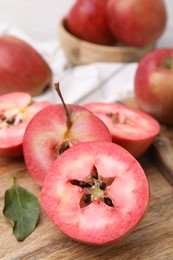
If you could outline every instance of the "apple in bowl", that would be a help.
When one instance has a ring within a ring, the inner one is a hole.
[[[108,128],[112,137],[112,141],[120,145],[130,152],[134,157],[138,157],[142,155],[146,151],[153,141],[155,137],[156,137],[160,130],[160,124],[154,118],[143,112],[137,109],[131,108],[121,104],[117,103],[94,102],[83,105],[91,111],[103,121]]]
[[[111,33],[107,23],[107,17],[106,8],[108,1],[109,0],[77,0],[71,8],[69,12],[66,16],[64,22],[67,29],[71,34],[85,41],[86,41],[97,44],[104,45],[112,45],[116,41]]]
[[[173,48],[162,48],[151,52],[146,55],[140,62],[137,69],[135,76],[135,95],[137,103],[140,109],[151,115],[156,118],[159,122],[167,124],[173,124],[173,118],[172,114],[173,108]]]
[[[141,47],[148,45],[155,42],[163,33],[165,29],[167,20],[167,14],[165,4],[163,0],[130,0],[126,1],[122,0],[109,0],[107,6],[107,17],[109,27],[111,31],[115,38],[116,38],[127,45]]]

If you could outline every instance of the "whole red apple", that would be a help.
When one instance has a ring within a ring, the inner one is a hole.
[[[28,124],[31,119],[37,112],[50,105],[52,103],[45,101],[33,102],[31,97],[28,93],[22,92],[14,92],[8,93],[0,96],[0,155],[11,157],[19,157],[23,155],[23,148],[22,150],[24,132]]]
[[[52,73],[50,67],[38,52],[26,42],[16,37],[8,35],[0,36],[0,95],[11,92],[15,92],[17,91],[22,92],[26,92],[34,96],[41,94],[45,88],[49,87],[51,82],[52,77]]]
[[[162,123],[173,124],[173,48],[163,48],[151,52],[144,57],[140,62],[137,69],[135,77],[135,94],[137,103],[139,107],[144,111],[153,116],[157,119]]]
[[[70,10],[65,19],[65,25],[69,31],[71,33],[77,37],[83,40],[98,44],[105,45],[112,45],[115,41],[109,29],[107,24],[106,7],[108,0],[77,0]]]
[[[115,103],[94,102],[84,105],[91,111],[103,121],[108,128],[114,142],[120,145],[130,152],[134,157],[138,157],[144,153],[149,147],[160,130],[160,126],[158,122],[153,118],[140,110],[131,108],[121,104]]]
[[[122,0],[109,0],[107,7],[108,22],[112,33],[115,37],[124,43],[128,45],[136,46],[137,47],[141,47],[147,45],[156,41],[162,34],[165,28],[167,19],[167,14],[164,2],[163,0],[126,0],[128,1]]]
[[[42,205],[48,216],[61,231],[72,238],[81,242],[96,245],[102,245],[114,243],[126,236],[137,226],[144,216],[146,212],[149,200],[149,188],[146,176],[142,168],[135,158],[123,148],[116,144],[102,141],[103,142],[89,142],[77,144],[66,151],[53,163],[47,174],[42,188],[41,199]]]

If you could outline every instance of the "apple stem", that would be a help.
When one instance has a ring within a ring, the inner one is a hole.
[[[166,59],[165,59],[163,63],[162,62],[161,67],[168,69],[173,69],[173,59],[172,58],[168,58]]]
[[[63,105],[65,112],[66,116],[66,120],[67,128],[70,129],[72,125],[72,124],[69,112],[65,103],[62,95],[60,90],[59,83],[55,83],[55,89],[57,92]]]

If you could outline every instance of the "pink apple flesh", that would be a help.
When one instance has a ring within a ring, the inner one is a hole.
[[[81,242],[96,245],[101,245],[114,243],[121,239],[134,229],[144,216],[149,202],[149,188],[147,180],[143,170],[134,157],[130,155],[127,151],[118,145],[108,142],[89,142],[87,143],[81,143],[64,152],[52,165],[46,177],[42,190],[41,199],[42,205],[48,216],[61,231],[72,238]]]
[[[109,132],[107,128],[100,119],[97,118],[93,113],[79,105],[67,105],[71,120],[72,126],[67,130],[66,117],[63,105],[52,105],[39,113],[33,118],[27,128],[25,133],[23,147],[25,160],[29,173],[38,184],[42,185],[44,181],[46,175],[52,163],[63,151],[76,144],[80,142],[93,141],[111,141],[111,137]]]
[[[14,92],[6,94],[0,96],[0,141],[1,139],[0,146],[0,155],[12,157],[18,157],[23,155],[22,145],[24,133],[27,126],[32,117],[39,111],[52,103],[46,101],[42,101],[33,103],[31,97],[28,93],[20,92]]]
[[[155,119],[139,110],[135,109],[116,103],[106,103],[100,102],[94,103],[95,102],[84,105],[86,108],[90,110],[98,116],[105,124],[108,128],[112,136],[113,141],[128,150],[134,157],[138,157],[144,153],[151,144],[154,139],[160,130],[160,125]]]

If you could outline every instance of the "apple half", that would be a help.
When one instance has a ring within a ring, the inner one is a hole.
[[[81,242],[96,245],[112,244],[123,238],[137,226],[145,215],[149,201],[149,185],[145,174],[142,168],[135,158],[127,151],[119,145],[109,142],[89,142],[81,143],[72,147],[66,151],[53,163],[48,172],[42,188],[41,201],[43,207],[47,215],[60,230],[71,238]]]
[[[93,112],[97,116],[105,123],[109,130],[112,136],[113,141],[128,150],[134,157],[138,157],[144,153],[151,144],[156,136],[160,130],[160,125],[155,119],[143,112],[137,109],[134,109],[118,103],[93,102],[94,103],[89,103],[84,106]]]
[[[39,112],[31,121],[28,126],[25,133],[23,146],[25,162],[29,172],[32,177],[38,184],[42,185],[44,181],[46,175],[53,161],[66,150],[72,146],[80,142],[95,141],[112,141],[110,134],[105,124],[90,111],[82,106],[70,104],[65,105],[61,104],[57,104],[48,107]]]
[[[33,102],[30,94],[23,92],[14,92],[6,94],[0,96],[0,151],[0,155],[11,157],[19,157],[23,155],[23,151],[22,146],[24,133],[27,126],[32,117],[39,111],[44,108],[50,105],[52,103],[45,101]]]

